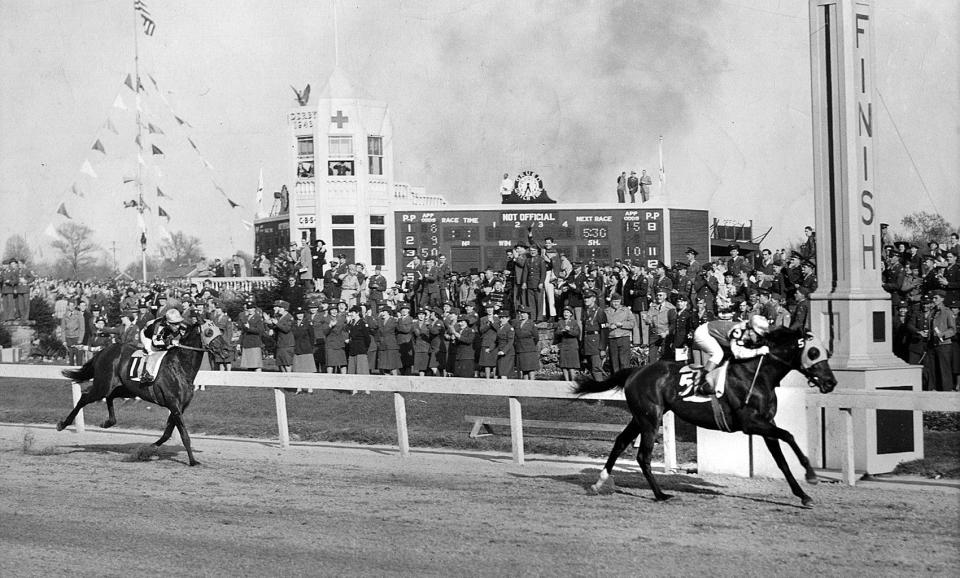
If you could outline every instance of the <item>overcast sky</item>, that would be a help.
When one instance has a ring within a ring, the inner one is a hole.
[[[338,3],[340,67],[367,96],[389,103],[393,120],[397,179],[445,196],[451,204],[496,203],[501,174],[533,169],[560,203],[615,199],[615,179],[621,170],[657,169],[657,135],[663,135],[668,194],[674,203],[710,209],[714,217],[753,219],[756,232],[771,228],[775,245],[801,237],[803,224],[813,224],[808,7],[804,0],[582,2],[420,1]],[[145,0],[157,26],[154,36],[139,39],[141,76],[149,94],[142,107],[164,133],[148,135],[165,155],[145,155],[145,174],[170,198],[159,200],[171,220],[148,218],[152,250],[158,223],[200,237],[208,256],[227,256],[235,249],[252,251],[252,234],[241,222],[252,220],[258,173],[262,166],[267,194],[293,182],[286,165],[290,134],[284,117],[296,102],[289,86],[322,88],[334,65],[333,3],[325,0],[238,0],[227,1]],[[49,257],[45,227],[64,221],[55,212],[63,200],[72,217],[93,227],[104,249],[116,242],[121,265],[138,257],[136,218],[121,206],[136,190],[121,177],[136,174],[136,153],[130,140],[133,97],[122,81],[133,70],[134,18],[131,0],[0,0],[0,242],[12,233],[23,233]],[[954,0],[875,1],[877,209],[881,220],[896,224],[904,213],[919,210],[937,212],[960,225],[960,107],[959,4]],[[176,123],[158,92],[189,126]],[[217,186],[242,207],[232,210]],[[97,179],[79,170],[88,159]],[[81,199],[69,191],[75,182],[85,194]],[[90,149],[99,138],[106,153]],[[109,118],[120,136],[104,127]],[[127,110],[114,106],[119,94]]]

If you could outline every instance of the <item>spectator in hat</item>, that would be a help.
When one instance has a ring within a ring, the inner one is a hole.
[[[946,293],[942,290],[935,290],[929,295],[932,303],[932,313],[929,324],[920,332],[927,342],[929,362],[925,363],[924,372],[927,376],[925,390],[948,391],[954,390],[953,346],[955,345],[953,339],[957,332],[957,322],[953,312],[945,306]]]
[[[529,249],[529,257],[527,261],[526,276],[522,286],[525,292],[525,297],[524,304],[528,307],[531,317],[535,321],[540,321],[543,316],[543,303],[544,285],[546,277],[546,265],[539,253],[539,248],[532,245]]]
[[[439,307],[435,307],[427,310],[427,323],[430,339],[430,354],[428,362],[428,369],[432,375],[439,375],[441,370],[442,349],[444,344],[444,338],[445,326],[440,317],[444,311]]]
[[[562,310],[562,317],[555,329],[555,338],[559,345],[559,357],[558,364],[562,371],[566,381],[573,381],[581,369],[580,350],[580,344],[581,328],[574,316],[573,308],[567,307]]]
[[[805,226],[804,231],[805,239],[800,248],[800,253],[803,259],[814,261],[816,260],[816,235],[814,229],[810,226]]]
[[[650,326],[650,340],[648,358],[648,363],[653,363],[666,356],[671,346],[670,331],[676,324],[676,307],[668,299],[668,293],[662,289],[657,289],[654,302],[647,313]]]
[[[431,326],[428,320],[430,311],[428,307],[419,307],[416,319],[413,326],[413,341],[412,339],[414,361],[411,370],[412,374],[422,376],[426,376],[430,363],[431,337]]]
[[[413,347],[414,329],[415,321],[411,314],[411,304],[405,301],[399,305],[399,313],[397,319],[396,334],[396,338],[398,346],[403,374],[409,375],[414,363],[414,352]]]
[[[454,375],[458,377],[474,377],[476,369],[474,340],[476,339],[476,333],[472,325],[473,318],[465,314],[463,314],[458,317],[457,323],[453,330],[452,334],[454,341],[455,350]]]
[[[801,288],[797,290],[796,302],[790,314],[790,327],[792,330],[811,331],[811,324],[809,302],[808,298],[810,293],[807,288]]]
[[[294,341],[294,357],[292,367],[292,372],[303,373],[316,373],[318,369],[314,356],[314,349],[315,337],[312,325],[305,311],[301,308],[296,308],[292,330]],[[307,388],[307,394],[313,393],[312,388]],[[303,388],[298,388],[297,393],[301,392]]]
[[[384,298],[384,293],[387,288],[387,281],[381,272],[382,270],[380,265],[375,265],[373,274],[367,280],[368,297],[367,298],[367,307],[372,313],[372,315],[377,316],[379,304]]]
[[[533,380],[535,372],[540,369],[540,359],[538,346],[538,332],[532,319],[531,309],[527,306],[523,306],[518,310],[519,318],[514,322],[515,330],[515,339],[514,346],[517,357],[517,365],[522,379]]]
[[[892,319],[892,348],[894,355],[907,363],[916,363],[922,355],[922,352],[918,355],[916,360],[911,360],[910,351],[910,345],[913,337],[911,329],[916,330],[911,327],[911,314],[909,305],[906,303],[900,303],[895,309],[895,313]]]
[[[951,308],[960,305],[960,262],[958,262],[958,254],[955,252],[945,252],[946,267],[944,267],[938,280],[939,285],[938,289],[944,290],[946,295],[946,305]]]
[[[811,294],[817,290],[818,284],[817,278],[815,274],[816,268],[813,262],[809,260],[804,260],[801,264],[803,276],[798,287],[806,288]]]
[[[208,316],[209,320],[216,329],[217,335],[208,343],[207,348],[214,367],[221,371],[231,371],[233,362],[235,358],[235,351],[233,346],[234,326],[228,315],[224,311],[220,299],[212,299],[208,305],[209,312]]]
[[[346,352],[347,356],[347,373],[351,374],[370,375],[369,355],[370,341],[370,332],[362,314],[362,307],[354,306],[348,310],[347,325]],[[354,395],[358,390],[353,390]],[[368,395],[369,390],[365,390]]]
[[[137,307],[137,315],[136,324],[140,330],[150,321],[154,319],[154,315],[150,310],[149,304],[145,298],[141,298],[138,302]]]
[[[284,372],[290,372],[293,363],[295,346],[295,342],[292,330],[294,321],[289,312],[290,304],[283,300],[276,300],[273,305],[274,315],[266,318],[266,325],[274,330],[276,346],[275,360],[279,371]]]
[[[238,325],[241,332],[240,344],[241,350],[240,368],[261,371],[263,366],[263,355],[262,351],[263,345],[262,337],[265,333],[266,329],[263,316],[251,298],[245,302],[245,310],[238,316]]]
[[[616,373],[622,369],[630,368],[631,338],[634,326],[634,318],[632,313],[628,308],[623,306],[622,296],[615,292],[610,299],[610,307],[606,308],[608,353],[611,363],[611,372]]]
[[[628,186],[628,179],[626,171],[623,171],[617,179],[616,194],[617,192],[617,202],[622,204],[626,202],[625,199]]]
[[[730,256],[726,263],[727,271],[731,272],[735,278],[740,276],[741,272],[745,271],[749,274],[752,270],[750,263],[744,257],[740,255],[740,245],[736,243],[728,245],[728,247]]]
[[[919,247],[915,244],[911,243],[908,247],[907,252],[904,257],[904,266],[908,266],[913,269],[920,271],[922,266],[922,257],[919,252]]]
[[[347,373],[347,353],[346,348],[349,332],[346,315],[341,316],[339,311],[328,311],[327,319],[324,328],[325,365],[327,373]],[[339,310],[339,303],[335,305]]]
[[[672,338],[673,360],[681,362],[688,361],[690,357],[689,352],[692,345],[693,333],[697,326],[699,325],[697,313],[691,308],[689,298],[682,294],[677,296],[676,303],[676,316],[674,320],[674,324],[669,333]]]
[[[693,247],[686,247],[685,254],[687,261],[688,272],[695,277],[699,272],[701,268],[701,263],[696,259],[699,254]]]
[[[661,261],[658,261],[655,266],[655,273],[654,278],[651,284],[651,290],[654,295],[660,291],[665,291],[668,296],[672,293],[674,286],[673,281],[666,275],[667,269],[666,264]]]
[[[767,318],[772,328],[781,327],[791,327],[791,315],[784,305],[784,298],[778,293],[771,293],[769,297],[770,310],[773,314]]]
[[[603,380],[602,359],[606,351],[606,341],[603,329],[607,323],[606,315],[604,310],[597,305],[597,293],[591,290],[585,290],[583,294],[585,305],[582,323],[582,341],[583,355],[586,361],[587,368],[594,380]]]
[[[651,177],[647,174],[646,170],[642,168],[639,180],[640,190],[642,202],[645,203],[650,199],[653,181]]]
[[[480,342],[480,350],[478,360],[478,367],[482,369],[486,379],[494,379],[496,376],[496,368],[498,359],[497,350],[497,342],[500,319],[496,314],[496,304],[491,301],[484,306],[485,315],[479,320],[478,331]]]
[[[380,318],[377,333],[377,370],[384,374],[398,375],[402,366],[397,338],[397,321],[386,308],[382,308],[379,312]]]
[[[313,355],[314,363],[317,372],[323,372],[325,368],[325,334],[324,329],[327,319],[327,313],[325,309],[321,307],[321,303],[317,299],[313,299],[308,302],[306,320],[311,326],[313,338]]]
[[[69,365],[81,365],[82,355],[79,348],[83,341],[86,330],[86,323],[82,313],[77,308],[77,302],[74,298],[68,301],[67,311],[61,322],[61,333],[63,336],[64,344],[67,349],[68,361]]]
[[[507,379],[512,377],[516,370],[515,337],[515,330],[514,326],[510,321],[510,313],[505,308],[498,311],[499,322],[496,347],[497,353],[497,375],[502,379]]]
[[[346,270],[338,275],[340,287],[340,295],[339,300],[345,302],[348,308],[359,304],[358,297],[360,290],[360,281],[356,264],[351,263],[347,265]]]

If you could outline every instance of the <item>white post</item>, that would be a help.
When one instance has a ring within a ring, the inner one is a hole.
[[[662,415],[662,424],[663,446],[665,470],[669,472],[674,471],[678,468],[676,451],[675,430],[675,423],[673,411],[668,411]]]
[[[404,396],[398,392],[394,392],[394,404],[395,408],[398,443],[401,457],[409,457],[409,446],[407,425]]]
[[[512,452],[514,462],[521,465],[524,464],[524,447],[522,423],[522,414],[521,405],[519,399],[514,397],[509,397],[509,404],[510,422],[511,430]]]
[[[85,430],[85,425],[83,412],[82,408],[76,416],[74,422],[75,433],[82,434]],[[82,394],[80,384],[76,382],[72,382],[71,385],[72,391],[72,395],[74,406],[78,403]]]
[[[855,467],[855,435],[853,415],[853,410],[850,408],[845,408],[840,410],[843,419],[845,436],[844,443],[844,452],[842,466],[842,471],[844,482],[848,485],[852,486],[856,484]]]
[[[283,390],[279,388],[274,388],[276,409],[278,425],[279,439],[281,448],[285,449],[289,447],[289,436],[285,397]]]

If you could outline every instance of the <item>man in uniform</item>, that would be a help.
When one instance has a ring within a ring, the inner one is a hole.
[[[629,308],[623,306],[622,296],[614,292],[610,298],[611,306],[605,310],[606,319],[607,339],[611,364],[611,373],[615,373],[622,369],[630,368],[631,338],[635,324],[633,314]]]
[[[582,342],[583,354],[592,377],[596,380],[602,380],[603,376],[601,355],[606,346],[604,342],[603,329],[607,323],[605,312],[597,304],[597,294],[591,290],[585,290],[582,295],[585,302],[585,309],[583,313],[583,337]]]

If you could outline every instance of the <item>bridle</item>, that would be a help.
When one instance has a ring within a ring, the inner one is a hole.
[[[792,363],[773,353],[773,352],[769,352],[760,358],[769,357],[778,362],[792,369],[794,369],[803,375],[807,380],[809,387],[819,387],[819,378],[816,376],[811,374],[805,369],[803,367],[795,368]],[[760,364],[759,363],[757,371],[758,373]],[[753,387],[753,384],[751,384],[751,391]]]

